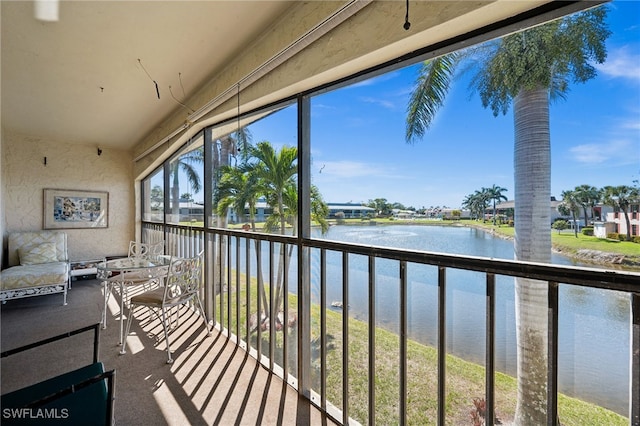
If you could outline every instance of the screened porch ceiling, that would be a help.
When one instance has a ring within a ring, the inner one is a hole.
[[[209,100],[202,96],[202,88],[235,66],[240,58],[266,53],[255,51],[256,42],[267,40],[273,55],[289,46],[298,34],[303,34],[323,22],[337,10],[351,2],[232,1],[66,1],[59,2],[59,18],[57,22],[44,22],[34,18],[34,1],[1,1],[1,122],[3,128],[29,136],[62,142],[92,145],[130,150],[154,132],[160,135],[174,130],[165,124],[167,119],[178,112],[189,113],[202,107]],[[337,79],[434,43],[444,36],[452,37],[531,9],[548,1],[451,1],[411,1],[409,18],[412,25],[409,31],[404,31],[405,1],[396,1],[386,4],[390,16],[382,16],[393,35],[384,34],[390,41],[387,49],[356,46],[368,41],[361,40],[342,49],[359,49],[353,60],[323,72],[322,80],[306,79],[307,86]],[[372,20],[361,25],[370,25],[371,41],[383,36],[375,32],[380,23]],[[354,15],[372,6],[367,0],[353,9]]]

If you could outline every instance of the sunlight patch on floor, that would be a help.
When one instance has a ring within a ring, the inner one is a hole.
[[[133,354],[139,353],[140,352],[144,349],[144,345],[141,340],[136,334],[132,333],[130,333],[126,338],[126,342],[127,352]]]
[[[164,382],[153,394],[154,398],[156,401],[168,424],[185,425],[190,424],[189,420],[182,410],[182,409]]]

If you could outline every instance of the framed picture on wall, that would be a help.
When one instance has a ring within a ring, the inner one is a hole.
[[[44,189],[44,229],[94,228],[108,228],[108,192],[56,189]]]

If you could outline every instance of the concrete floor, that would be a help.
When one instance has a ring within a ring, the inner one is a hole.
[[[143,425],[331,425],[337,424],[289,386],[217,331],[207,336],[202,319],[183,309],[179,326],[170,333],[174,364],[168,365],[162,327],[159,321],[145,309],[136,310],[131,332],[127,340],[127,354],[119,355],[118,297],[113,297],[109,304],[107,328],[100,333],[100,359],[107,369],[116,369],[115,424],[128,426]],[[1,345],[3,351],[100,321],[102,302],[101,285],[97,280],[75,281],[69,293],[67,306],[62,306],[60,295],[43,296],[9,302],[1,307],[0,316],[2,336]],[[86,333],[46,347],[2,359],[0,392],[4,393],[87,364],[91,358],[92,337]]]

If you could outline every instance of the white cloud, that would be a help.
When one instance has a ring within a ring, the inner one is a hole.
[[[331,105],[324,104],[320,103],[315,103],[313,106],[313,108],[321,109],[336,110],[335,106]]]
[[[640,54],[636,51],[631,51],[628,45],[609,52],[607,59],[604,64],[596,64],[595,67],[603,74],[613,78],[623,78],[640,81]]]
[[[361,97],[360,100],[366,103],[369,103],[381,106],[388,109],[395,109],[395,104],[389,100],[376,98],[372,97]]]
[[[638,113],[638,115],[621,122],[620,124],[620,128],[627,130],[640,130],[640,113]]]
[[[354,88],[371,86],[388,81],[393,79],[400,74],[397,70],[393,72],[389,72],[352,84],[346,88]]]
[[[582,163],[595,164],[604,162],[606,159],[602,152],[602,146],[595,144],[585,144],[583,145],[579,145],[571,148],[570,151],[573,155],[576,161]]]
[[[569,149],[575,160],[580,163],[591,165],[597,165],[612,162],[618,164],[629,164],[633,162],[638,162],[639,147],[627,140],[614,140],[597,144],[595,143],[578,145]]]
[[[320,162],[316,163],[316,167],[320,170],[323,177],[327,177],[343,179],[348,178],[348,179],[368,177],[383,178],[407,178],[397,174],[394,170],[386,165],[361,162],[345,160],[343,161],[336,161]]]

